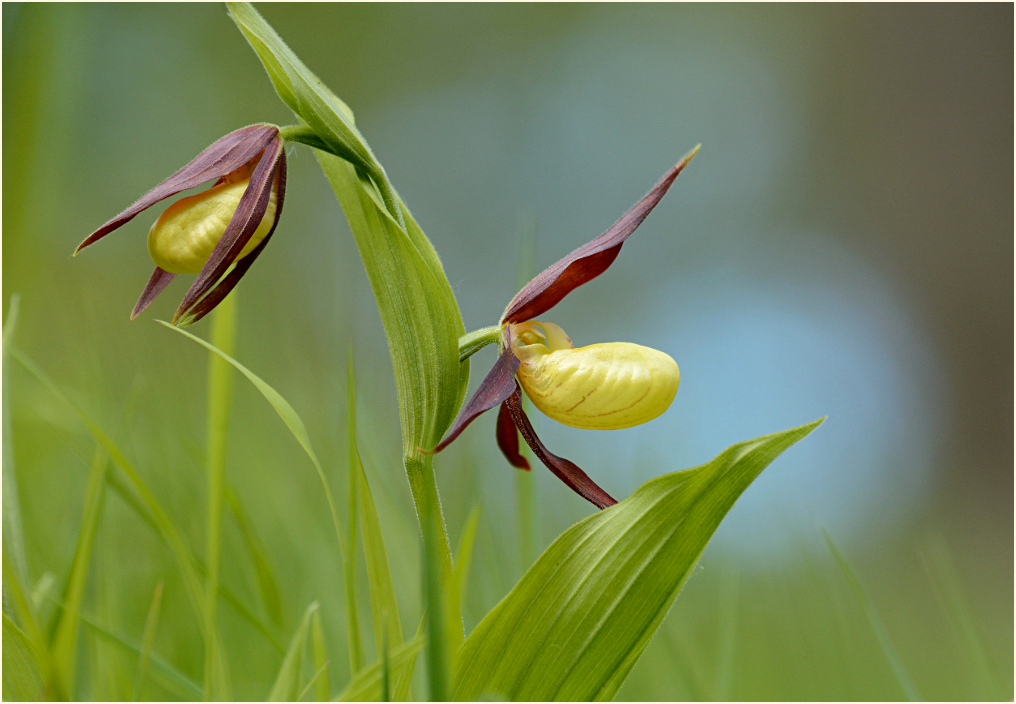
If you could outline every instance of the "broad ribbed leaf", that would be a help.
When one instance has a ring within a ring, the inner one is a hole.
[[[552,544],[506,598],[488,614],[467,639],[461,653],[453,698],[462,700],[502,696],[514,701],[569,700],[609,700],[614,696],[653,636],[723,517],[746,488],[771,461],[823,421],[819,421],[732,446],[703,466],[659,477],[644,484],[630,498],[589,517],[570,528]]]

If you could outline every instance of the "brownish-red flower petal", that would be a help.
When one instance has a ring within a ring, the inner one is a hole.
[[[537,457],[559,478],[575,492],[601,509],[618,503],[576,465],[569,460],[556,456],[545,447],[536,434],[532,425],[522,408],[521,389],[516,381],[514,390],[505,403],[517,428]]]
[[[129,319],[133,320],[144,311],[165,288],[175,276],[173,273],[167,272],[157,266],[133,310]]]
[[[496,438],[499,447],[510,464],[515,467],[527,471],[531,469],[528,460],[520,454],[519,434],[506,402],[501,404],[498,415],[496,426]]]
[[[252,159],[268,145],[278,134],[278,128],[272,125],[258,125],[245,127],[223,136],[203,151],[189,163],[150,191],[132,205],[88,236],[75,250],[75,254],[131,220],[138,214],[162,200],[188,189],[194,188],[210,180],[219,178],[239,168]]]
[[[539,274],[518,293],[508,306],[502,318],[502,322],[517,323],[536,318],[554,306],[573,290],[603,273],[615,259],[622,245],[661,200],[676,178],[698,150],[697,146],[662,177],[653,189],[602,235],[580,247]]]
[[[201,319],[215,308],[229,293],[250,268],[254,262],[267,245],[275,230],[283,209],[287,177],[287,164],[284,148],[279,159],[277,196],[275,216],[272,226],[267,234],[257,246],[247,255],[238,261],[235,265],[209,293],[202,298],[183,316],[187,325],[195,323]]]
[[[274,178],[284,158],[284,142],[276,136],[268,145],[254,170],[247,187],[225,231],[200,272],[181,302],[173,318],[174,324],[189,313],[195,304],[211,290],[238,256],[259,226],[267,210]],[[276,222],[281,209],[277,205]]]
[[[482,413],[505,401],[517,386],[513,376],[521,364],[509,347],[503,351],[493,367],[483,380],[477,390],[461,412],[443,440],[428,453],[436,453],[441,451],[457,438],[467,425]]]

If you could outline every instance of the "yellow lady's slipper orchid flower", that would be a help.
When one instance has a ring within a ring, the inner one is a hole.
[[[239,129],[219,139],[181,169],[90,235],[75,250],[75,254],[120,227],[148,208],[169,197],[212,180],[217,180],[209,190],[182,199],[168,208],[151,227],[148,238],[148,247],[156,268],[130,316],[135,319],[178,274],[193,273],[199,274],[178,307],[172,322],[194,323],[208,313],[232,290],[267,244],[276,227],[283,205],[287,172],[284,142],[276,125],[259,124]]]
[[[583,429],[610,430],[632,427],[652,420],[666,411],[675,397],[680,381],[679,367],[667,353],[624,341],[576,348],[561,326],[533,319],[552,308],[571,291],[603,273],[615,260],[624,242],[646,218],[695,154],[698,146],[666,173],[651,191],[605,233],[572,252],[530,281],[508,305],[498,325],[467,337],[465,357],[496,337],[500,350],[499,358],[434,452],[444,449],[480,414],[500,404],[496,433],[499,446],[511,465],[528,471],[529,463],[519,452],[520,433],[539,459],[571,489],[601,509],[618,503],[573,463],[550,452],[537,436],[521,405],[522,388],[540,411],[566,425]]]
[[[249,163],[223,177],[215,186],[201,193],[181,199],[165,210],[151,227],[148,236],[148,250],[155,264],[165,271],[176,274],[195,274],[201,271],[215,247],[221,239],[241,200],[248,187],[254,166]],[[259,225],[236,259],[241,259],[251,253],[264,239],[275,223],[278,187],[278,178],[273,184],[266,210]]]
[[[670,356],[654,349],[627,342],[601,343],[575,349],[562,329],[555,324],[531,321],[513,327],[511,350],[521,362],[516,375],[524,391],[536,407],[547,416],[570,427],[600,430],[612,430],[632,427],[652,420],[667,410],[676,395],[680,378],[678,366]]]

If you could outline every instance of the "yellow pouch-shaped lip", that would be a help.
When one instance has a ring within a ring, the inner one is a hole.
[[[252,167],[246,166],[224,178],[222,182],[201,193],[181,199],[166,209],[150,229],[148,237],[149,252],[156,265],[165,271],[176,274],[200,272],[216,245],[222,237],[248,185]],[[266,212],[260,224],[237,258],[237,261],[253,251],[269,232],[275,219],[277,200],[277,181],[273,185]]]
[[[652,420],[666,411],[676,395],[680,379],[679,367],[668,354],[636,344],[620,342],[596,344],[573,349],[571,341],[560,327],[551,323],[531,321],[513,327],[512,349],[520,361],[517,377],[533,404],[544,414],[568,426],[587,429],[611,430],[632,427]]]

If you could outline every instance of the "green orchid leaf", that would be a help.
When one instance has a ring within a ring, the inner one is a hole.
[[[301,693],[300,679],[303,665],[303,660],[306,638],[310,627],[313,614],[318,610],[318,602],[313,602],[307,608],[299,626],[292,639],[275,682],[268,697],[268,701],[296,701]]]
[[[505,599],[487,615],[467,639],[459,656],[453,698],[459,701],[500,696],[515,701],[568,700],[572,701],[609,700],[615,695],[655,633],[721,521],[739,496],[769,463],[822,422],[820,421],[734,445],[703,466],[658,477],[644,484],[626,500],[586,518],[567,530],[548,548]]]

